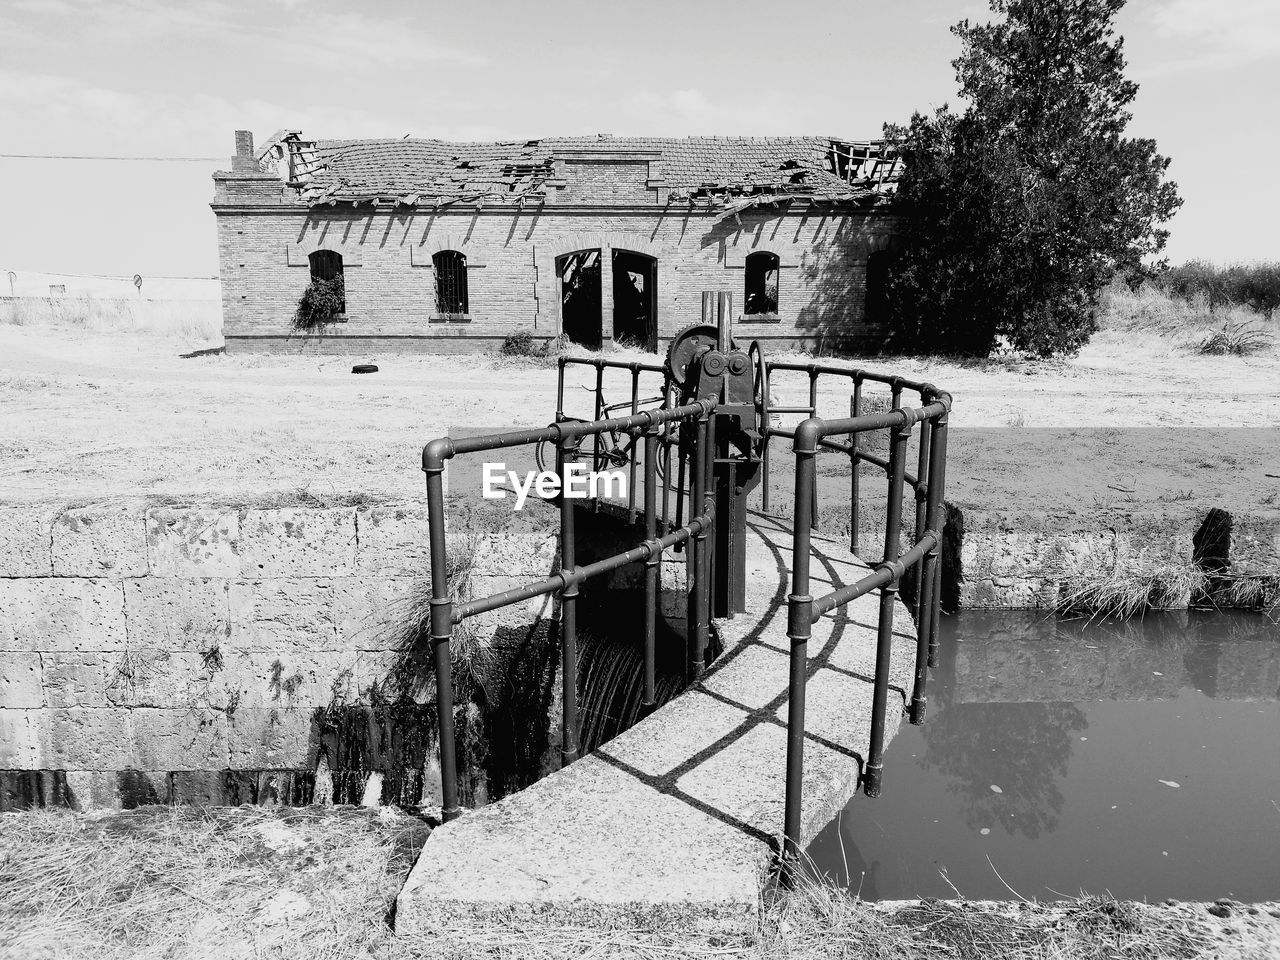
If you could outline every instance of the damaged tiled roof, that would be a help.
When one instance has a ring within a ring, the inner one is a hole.
[[[553,138],[516,142],[460,143],[421,139],[305,141],[292,132],[275,151],[278,158],[289,161],[286,179],[299,190],[299,201],[311,204],[369,201],[432,206],[462,201],[509,204],[541,201],[556,185],[563,185],[563,157],[601,153],[613,156],[634,154],[650,161],[649,176],[671,200],[734,209],[791,198],[878,201],[891,193],[901,165],[880,141],[855,142],[826,137]]]

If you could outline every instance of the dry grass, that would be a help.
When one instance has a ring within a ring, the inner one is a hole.
[[[1064,582],[1061,586],[1057,603],[1058,613],[1073,616],[1128,618],[1153,610],[1186,608],[1192,596],[1206,585],[1205,574],[1194,564],[1187,562],[1162,564],[1147,568],[1124,566],[1091,571]]]
[[[1099,322],[1104,339],[1136,336],[1162,341],[1177,350],[1195,353],[1248,355],[1275,351],[1280,330],[1280,321],[1247,306],[1228,304],[1213,305],[1206,293],[1195,291],[1186,298],[1171,294],[1155,284],[1145,284],[1135,292],[1122,284],[1116,284],[1104,291],[1099,304]]]
[[[1190,603],[1209,603],[1221,609],[1273,609],[1280,605],[1280,579],[1272,575],[1225,572],[1210,577],[1190,560],[1152,565],[1139,564],[1101,569],[1076,576],[1061,583],[1056,608],[1061,615],[1095,618],[1129,619],[1153,610],[1186,609]],[[1206,591],[1211,593],[1212,600],[1206,599]]]
[[[1280,910],[1219,902],[1210,913],[1203,904],[1150,905],[1090,897],[1056,904],[936,901],[874,906],[813,880],[767,901],[765,924],[755,941],[621,925],[519,929],[482,923],[436,938],[396,939],[389,923],[395,896],[430,829],[427,822],[395,811],[151,808],[100,816],[41,810],[0,816],[0,960],[199,958],[281,958],[315,960],[440,957],[496,957],[559,960],[581,957],[740,957],[749,960],[848,958],[891,960],[992,957],[1067,960],[1273,956],[1280,930]]]
[[[116,332],[178,337],[191,342],[221,341],[221,304],[217,301],[197,300],[105,299],[89,297],[0,297],[0,324],[28,327],[52,327],[73,328],[101,332]]]

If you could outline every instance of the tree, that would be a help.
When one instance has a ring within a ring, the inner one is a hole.
[[[1041,356],[1076,352],[1097,328],[1095,314],[1099,291],[1116,275],[1143,271],[1143,260],[1162,251],[1169,232],[1162,228],[1182,203],[1153,140],[1125,137],[1137,85],[1124,77],[1123,40],[1114,33],[1113,21],[1125,0],[991,0],[991,10],[1004,19],[976,26],[965,19],[951,29],[962,42],[962,54],[953,63],[966,109],[959,115],[944,106],[932,115],[915,114],[907,126],[886,126],[886,137],[896,143],[906,166],[897,192],[905,223],[888,290],[895,333],[911,348],[987,356],[1003,337],[1010,346]]]

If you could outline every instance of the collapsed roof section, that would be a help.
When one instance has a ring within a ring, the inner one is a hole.
[[[564,160],[599,151],[615,157],[631,154],[649,158],[649,186],[666,193],[667,201],[729,212],[803,198],[812,201],[852,201],[874,206],[892,194],[902,167],[894,149],[882,141],[853,142],[826,137],[553,138],[518,142],[456,143],[434,140],[304,140],[300,131],[283,130],[272,136],[256,155],[264,170],[273,171],[297,192],[297,201],[313,206],[341,203],[360,203],[436,207],[457,203],[520,205],[543,202],[551,191],[563,186]]]

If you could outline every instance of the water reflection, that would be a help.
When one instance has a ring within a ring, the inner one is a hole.
[[[1089,623],[1036,616],[963,614],[946,620],[942,658],[931,679],[929,722],[922,728],[904,727],[887,751],[884,800],[855,799],[809,849],[816,866],[871,898],[939,896],[1009,897],[1006,880],[1024,895],[1051,899],[1085,890],[1134,897],[1271,899],[1280,894],[1280,872],[1259,836],[1275,835],[1280,778],[1280,627],[1265,615],[1191,612],[1152,616],[1128,623]]]
[[[1087,716],[1070,703],[1019,703],[990,705],[958,704],[937,713],[923,729],[925,748],[920,764],[947,778],[947,791],[956,798],[967,824],[977,830],[994,822],[1007,832],[1034,838],[1055,827],[1064,799],[1056,781],[1065,776],[1077,733],[1088,728]]]

